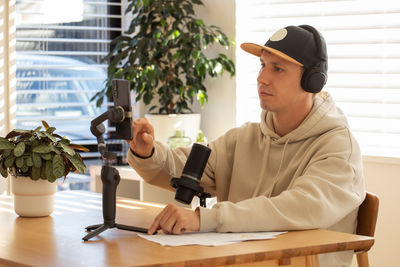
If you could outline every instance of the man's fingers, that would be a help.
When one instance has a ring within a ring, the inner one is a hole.
[[[171,212],[166,212],[160,220],[159,224],[162,230],[167,233],[171,233],[174,225],[176,221],[176,220]]]
[[[174,226],[171,232],[174,234],[183,234],[186,230],[185,225],[186,224],[181,221],[177,221],[174,225]]]
[[[158,227],[160,226],[152,225],[148,230],[147,234],[150,235],[152,235],[156,232],[162,228]]]
[[[168,209],[169,205],[167,205],[155,218],[153,222],[148,231],[148,234],[152,234],[156,231],[160,229],[162,229],[162,225],[161,221],[166,219],[165,218],[165,217],[169,217],[168,213]]]
[[[169,234],[183,234],[186,230],[195,231],[199,231],[199,217],[196,211],[190,210],[171,204],[168,204],[156,217],[153,223],[149,229],[148,233],[153,234],[157,229],[162,229],[164,233]]]
[[[160,223],[159,223],[164,211],[164,208],[155,218],[152,224],[149,228],[148,230],[148,234],[152,234],[159,229],[160,229]]]

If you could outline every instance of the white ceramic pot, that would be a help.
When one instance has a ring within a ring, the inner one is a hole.
[[[11,189],[14,196],[14,209],[17,214],[24,217],[41,217],[50,215],[54,209],[54,196],[57,190],[57,181],[51,183],[46,180],[40,179],[36,181],[24,176],[11,176]]]
[[[150,122],[153,126],[155,131],[155,139],[162,142],[166,143],[169,137],[173,135],[175,130],[179,130],[183,129],[185,131],[185,135],[191,138],[192,142],[195,142],[200,126],[201,115],[198,113],[193,114],[145,114],[145,116]]]

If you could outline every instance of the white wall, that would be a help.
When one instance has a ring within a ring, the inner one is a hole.
[[[231,78],[230,75],[225,73],[222,77],[207,80],[205,84],[207,88],[209,102],[201,109],[197,106],[194,110],[201,112],[202,117],[201,122],[201,128],[209,140],[212,140],[223,134],[228,130],[236,126],[236,82],[235,77]],[[198,7],[196,10],[196,14],[203,19],[206,25],[215,25],[221,28],[221,29],[230,39],[235,40],[236,35],[235,34],[235,1],[231,0],[205,0],[204,2],[205,6]],[[224,53],[235,62],[235,47],[231,47],[228,51],[222,48],[214,52],[217,53]]]
[[[369,256],[370,266],[396,267],[400,266],[400,259],[397,254],[400,250],[399,248],[400,228],[400,192],[400,159],[364,157],[364,168],[366,180],[366,189],[378,195],[380,201],[377,225],[375,235],[376,240],[374,245],[369,252]]]

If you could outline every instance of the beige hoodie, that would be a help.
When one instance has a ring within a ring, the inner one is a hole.
[[[212,151],[202,178],[201,183],[205,190],[217,197],[218,201],[211,209],[200,208],[200,231],[236,232],[257,231],[294,230],[322,228],[351,233],[355,232],[358,207],[365,197],[364,180],[359,146],[351,134],[345,117],[341,110],[337,108],[328,94],[325,99],[315,95],[314,106],[306,119],[293,131],[282,137],[278,136],[271,125],[271,114],[264,110],[261,115],[261,123],[247,123],[241,127],[233,129],[209,144]],[[180,177],[190,149],[186,148],[171,150],[164,144],[156,142],[154,155],[148,159],[139,159],[129,152],[128,159],[131,166],[149,183],[171,190],[174,190],[169,184],[171,177]],[[320,257],[321,266],[349,266],[352,253],[332,253]]]

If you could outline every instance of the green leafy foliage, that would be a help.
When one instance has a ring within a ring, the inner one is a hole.
[[[206,76],[215,77],[222,75],[225,70],[233,76],[235,72],[234,62],[222,53],[214,57],[209,57],[204,54],[211,46],[215,44],[228,49],[231,43],[227,36],[216,25],[207,26],[202,20],[195,17],[194,5],[203,5],[202,0],[128,0],[128,5],[125,12],[131,14],[133,18],[128,31],[111,42],[112,49],[104,59],[108,63],[108,76],[105,87],[92,98],[99,107],[106,95],[111,99],[112,93],[111,83],[113,79],[125,79],[130,81],[131,89],[137,93],[137,101],[142,100],[147,106],[158,95],[158,105],[151,106],[148,110],[162,114],[167,114],[191,112],[191,105],[194,98],[203,106],[208,100],[207,90],[204,84]]]
[[[89,151],[85,147],[71,143],[69,139],[58,135],[53,132],[57,129],[49,126],[45,121],[42,121],[45,131],[41,130],[42,127],[38,127],[34,130],[22,130],[16,129],[7,134],[5,137],[0,137],[0,172],[3,177],[7,178],[9,173],[15,175],[29,176],[33,180],[43,179],[53,183],[58,178],[65,176],[70,172],[75,172],[86,173],[86,167],[80,155],[76,150],[85,151]]]

